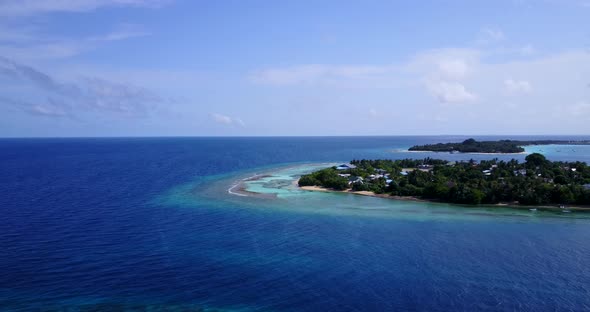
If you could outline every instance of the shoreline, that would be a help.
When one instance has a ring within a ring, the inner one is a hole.
[[[381,198],[393,200],[445,204],[466,208],[498,208],[498,207],[522,210],[533,210],[559,212],[566,210],[573,212],[590,212],[590,206],[567,206],[563,209],[557,205],[521,205],[516,202],[503,202],[495,204],[487,204],[475,205],[461,204],[442,201],[430,199],[426,199],[414,196],[401,196],[386,194],[378,194],[368,191],[353,191],[349,189],[341,191],[318,186],[298,186],[299,179],[292,180],[292,186],[299,190],[317,192],[339,193]],[[238,180],[227,189],[227,193],[232,195],[244,197],[263,198],[270,199],[277,198],[276,194],[272,194],[260,193],[248,190],[246,182],[256,181],[273,176],[269,171],[264,173],[257,173],[248,177]]]
[[[339,193],[356,195],[389,199],[406,201],[423,202],[455,205],[459,207],[471,207],[475,208],[488,207],[499,207],[523,210],[535,209],[549,211],[561,211],[564,209],[554,206],[541,205],[533,206],[528,206],[512,203],[485,204],[479,205],[465,205],[420,198],[413,196],[397,196],[386,194],[378,194],[368,191],[357,191],[345,190],[341,191],[317,186],[300,186],[299,188],[306,191],[323,192]],[[570,211],[585,212],[590,212],[590,207],[572,206],[567,206],[566,209]]]
[[[340,193],[357,195],[364,196],[384,198],[398,200],[410,201],[421,202],[434,202],[427,200],[423,199],[413,196],[397,196],[386,194],[377,194],[373,192],[367,191],[358,191],[346,190],[340,191],[326,188],[318,186],[299,186],[299,190],[300,189],[307,191],[329,192],[336,193]]]
[[[304,166],[318,166],[320,167],[337,165],[336,163],[328,162],[320,162],[316,163],[307,163],[291,164],[284,166],[280,166],[273,168],[261,169],[259,172],[251,171],[235,178],[226,190],[227,193],[231,195],[243,197],[260,198],[270,199],[277,198],[277,194],[273,193],[264,193],[248,190],[247,182],[253,182],[268,178],[273,178],[275,172]],[[292,185],[294,189],[298,189],[298,179],[294,179]]]

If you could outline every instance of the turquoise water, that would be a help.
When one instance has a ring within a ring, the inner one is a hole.
[[[539,153],[543,154],[550,159],[556,160],[571,161],[584,161],[590,158],[590,145],[539,145],[535,146],[526,146],[524,150],[528,153]]]
[[[300,191],[291,183],[301,173],[329,163],[362,158],[403,158],[416,153],[392,152],[407,146],[460,139],[456,137],[368,137],[360,138],[192,138],[0,140],[0,203],[3,219],[0,228],[0,311],[146,311],[195,310],[284,311],[373,311],[396,310],[431,311],[582,311],[590,309],[590,219],[583,213],[566,214],[486,207],[464,207],[442,204],[399,201],[345,194]],[[270,174],[266,178],[248,182],[248,189],[273,195],[266,197],[232,195],[228,190],[237,183],[256,174]],[[549,159],[590,161],[588,148],[572,153],[544,151]],[[438,158],[487,158],[496,156],[437,154]],[[522,159],[527,155],[501,156]]]
[[[189,206],[200,202],[207,198],[236,204],[253,209],[280,210],[289,210],[300,213],[338,215],[358,215],[370,217],[383,217],[400,219],[423,220],[470,220],[474,221],[490,219],[495,220],[499,218],[505,222],[519,222],[523,220],[536,221],[542,221],[546,218],[564,218],[568,220],[590,220],[590,214],[582,213],[565,214],[557,211],[532,211],[515,207],[455,205],[442,203],[420,202],[405,200],[396,200],[342,193],[311,191],[301,189],[296,184],[296,180],[303,174],[334,165],[334,163],[312,163],[306,164],[287,165],[273,168],[268,168],[227,176],[216,177],[202,184],[194,185],[190,184],[177,190],[167,196]],[[239,193],[239,186],[243,187],[246,192]]]

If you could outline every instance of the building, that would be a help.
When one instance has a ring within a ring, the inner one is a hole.
[[[522,176],[526,176],[526,169],[519,169],[521,170],[516,170],[513,172],[515,176],[522,175]]]
[[[349,164],[342,164],[336,167],[337,170],[342,170],[355,169],[356,167],[355,165]]]
[[[362,184],[363,184],[364,179],[362,177],[352,176],[350,177],[349,178],[349,185],[357,183]]]

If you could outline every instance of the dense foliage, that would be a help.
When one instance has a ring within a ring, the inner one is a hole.
[[[311,186],[316,185],[325,187],[337,190],[343,190],[349,188],[348,179],[340,176],[335,168],[326,168],[301,177],[298,183],[300,187],[301,186]]]
[[[522,146],[532,145],[553,144],[573,144],[582,145],[590,144],[588,141],[565,141],[549,140],[527,141],[504,140],[496,141],[477,141],[471,138],[459,143],[440,143],[414,146],[409,148],[410,151],[422,151],[445,152],[480,153],[517,153],[524,152],[524,148]]]
[[[342,170],[338,170],[334,167],[321,170],[301,177],[299,186],[314,185],[340,190],[369,191],[400,196],[413,196],[421,198],[454,203],[473,204],[517,203],[528,205],[557,204],[555,205],[569,204],[590,205],[590,166],[582,162],[553,162],[546,160],[542,154],[527,155],[525,163],[520,163],[516,160],[504,161],[492,160],[478,162],[472,161],[458,163],[428,158],[421,160],[355,160],[351,162],[357,168]]]

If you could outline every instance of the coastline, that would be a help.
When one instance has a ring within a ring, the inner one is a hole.
[[[291,183],[294,188],[304,191],[320,192],[349,194],[362,196],[382,198],[391,200],[446,204],[467,208],[483,208],[487,207],[492,208],[506,208],[522,210],[531,210],[531,209],[543,211],[561,212],[565,210],[556,205],[521,205],[517,202],[503,202],[495,204],[489,204],[473,205],[453,203],[438,200],[426,199],[414,196],[399,196],[387,194],[379,194],[369,191],[336,190],[318,186],[298,186],[299,179],[294,179]],[[269,193],[261,193],[249,190],[248,189],[246,182],[257,181],[274,175],[269,172],[259,173],[238,180],[227,189],[227,193],[237,196],[246,197],[269,199],[277,198],[277,194]],[[583,206],[567,205],[565,209],[572,212],[590,212],[590,206]]]
[[[386,194],[378,194],[368,191],[357,191],[345,190],[341,191],[317,186],[300,186],[299,188],[306,191],[323,192],[340,193],[382,198],[396,200],[420,202],[441,203],[466,207],[499,207],[525,210],[536,209],[548,211],[560,211],[564,210],[555,206],[542,205],[532,206],[527,206],[514,203],[482,204],[484,205],[464,205],[432,200],[424,199],[413,196],[397,196]],[[567,206],[567,210],[582,212],[590,212],[590,207],[574,206]]]
[[[523,152],[513,153],[493,153],[477,152],[473,152],[459,153],[462,154],[466,154],[483,155],[518,155],[529,154],[528,152],[524,151]]]
[[[377,194],[373,192],[367,191],[358,191],[346,190],[340,191],[326,188],[318,186],[300,186],[299,188],[306,191],[330,192],[335,193],[339,193],[352,194],[356,195],[374,197],[385,198],[389,199],[410,201],[421,202],[433,202],[427,200],[412,196],[397,196],[386,194]]]

